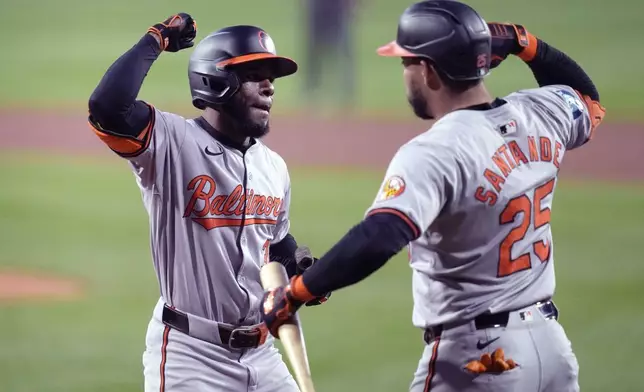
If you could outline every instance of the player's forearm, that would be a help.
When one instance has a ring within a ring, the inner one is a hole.
[[[116,132],[135,136],[147,126],[151,114],[148,106],[144,103],[136,100],[145,77],[153,63],[161,53],[158,42],[153,36],[147,34],[111,65],[92,94],[89,101],[89,112],[92,119],[100,124],[103,128]]]
[[[271,261],[276,261],[284,265],[289,278],[296,274],[297,268],[295,253],[297,249],[297,243],[291,234],[287,234],[280,242],[270,245],[269,250],[269,257]]]
[[[599,102],[599,94],[594,84],[591,79],[578,63],[564,53],[543,41],[538,38],[536,54],[534,58],[526,63],[532,71],[535,78],[540,86],[544,86],[558,84],[568,85],[582,94],[590,97],[594,100]]]
[[[392,257],[402,250],[408,243],[414,239],[414,235],[408,224],[395,215],[382,213],[370,216],[354,227],[330,250],[302,274],[302,281],[308,292],[314,296],[319,296],[354,284],[366,278],[381,267]]]

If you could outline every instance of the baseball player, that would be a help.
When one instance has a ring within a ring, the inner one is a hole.
[[[434,0],[415,3],[405,10],[399,21],[396,40],[378,49],[380,56],[401,57],[408,100],[418,118],[435,120],[430,130],[415,137],[399,149],[391,161],[378,194],[362,222],[356,225],[311,268],[290,280],[290,284],[265,293],[261,312],[272,334],[307,301],[324,292],[337,290],[363,280],[405,247],[409,247],[414,302],[413,324],[424,331],[425,348],[409,390],[445,392],[457,391],[578,391],[578,362],[558,318],[558,309],[552,301],[555,286],[553,237],[551,231],[552,203],[558,175],[565,153],[588,142],[605,115],[597,90],[586,73],[568,56],[533,35],[520,25],[487,23],[474,9],[458,1]],[[481,80],[510,54],[518,56],[532,71],[540,87],[519,91],[494,100]]]
[[[148,326],[143,357],[145,388],[147,392],[250,391],[299,391],[261,319],[258,307],[263,292],[259,275],[260,266],[270,259],[284,264],[290,276],[303,272],[294,255],[302,253],[290,231],[289,210],[291,188],[288,170],[282,158],[259,140],[269,131],[269,118],[274,92],[273,79],[295,74],[298,66],[293,60],[276,55],[275,43],[263,29],[253,26],[232,26],[214,32],[203,39],[191,54],[188,70],[193,106],[204,111],[199,118],[189,119],[164,111],[136,98],[145,77],[153,63],[163,52],[176,52],[193,46],[197,26],[189,14],[180,13],[150,27],[140,40],[109,68],[89,99],[89,123],[96,134],[112,151],[128,161],[141,191],[144,205],[149,215],[151,252],[161,294]],[[324,302],[326,295],[307,303],[313,305]],[[310,263],[310,255],[301,260]]]

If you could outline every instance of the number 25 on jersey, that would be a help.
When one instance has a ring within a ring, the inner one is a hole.
[[[501,242],[499,252],[498,277],[504,277],[523,270],[531,269],[531,251],[526,252],[515,258],[512,258],[511,251],[514,244],[524,239],[529,228],[533,224],[533,231],[551,222],[551,209],[542,207],[542,202],[545,197],[552,193],[556,179],[552,179],[546,183],[523,195],[516,197],[509,201],[499,217],[499,222],[502,226],[516,223],[520,219],[520,224],[511,230]],[[538,239],[532,245],[533,252],[542,263],[547,262],[550,256],[551,244],[547,239]],[[523,213],[522,219],[518,216]]]

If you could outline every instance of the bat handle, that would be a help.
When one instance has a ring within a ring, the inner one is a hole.
[[[298,315],[294,315],[292,322],[281,325],[278,330],[279,336],[290,362],[293,369],[294,377],[299,387],[301,392],[315,392],[309,366],[304,339]],[[289,282],[287,274],[283,265],[277,262],[269,262],[262,267],[260,271],[260,277],[262,285],[266,290],[270,290],[276,287],[287,285]]]

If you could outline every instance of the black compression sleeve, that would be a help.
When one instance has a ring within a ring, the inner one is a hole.
[[[399,252],[410,242],[414,239],[414,232],[407,222],[395,215],[387,213],[379,213],[370,216],[354,227],[331,249],[315,263],[303,273],[303,282],[312,295],[319,296],[352,285],[364,279],[384,265],[388,260]]]
[[[297,249],[297,244],[294,237],[291,234],[287,234],[280,242],[269,245],[269,257],[271,261],[276,261],[284,265],[289,278],[296,274],[297,269],[296,268],[295,252]]]
[[[136,136],[149,124],[151,113],[148,105],[136,99],[146,75],[154,62],[161,53],[158,42],[151,34],[146,34],[134,46],[115,61],[109,68],[92,94],[89,100],[89,111],[91,120],[100,125],[103,129],[130,136]]]
[[[567,85],[576,90],[580,93],[588,96],[592,99],[599,102],[599,94],[595,86],[590,78],[582,68],[572,59],[564,53],[550,45],[539,39],[537,45],[536,57],[526,63],[532,71],[535,78],[540,86],[559,84]]]

